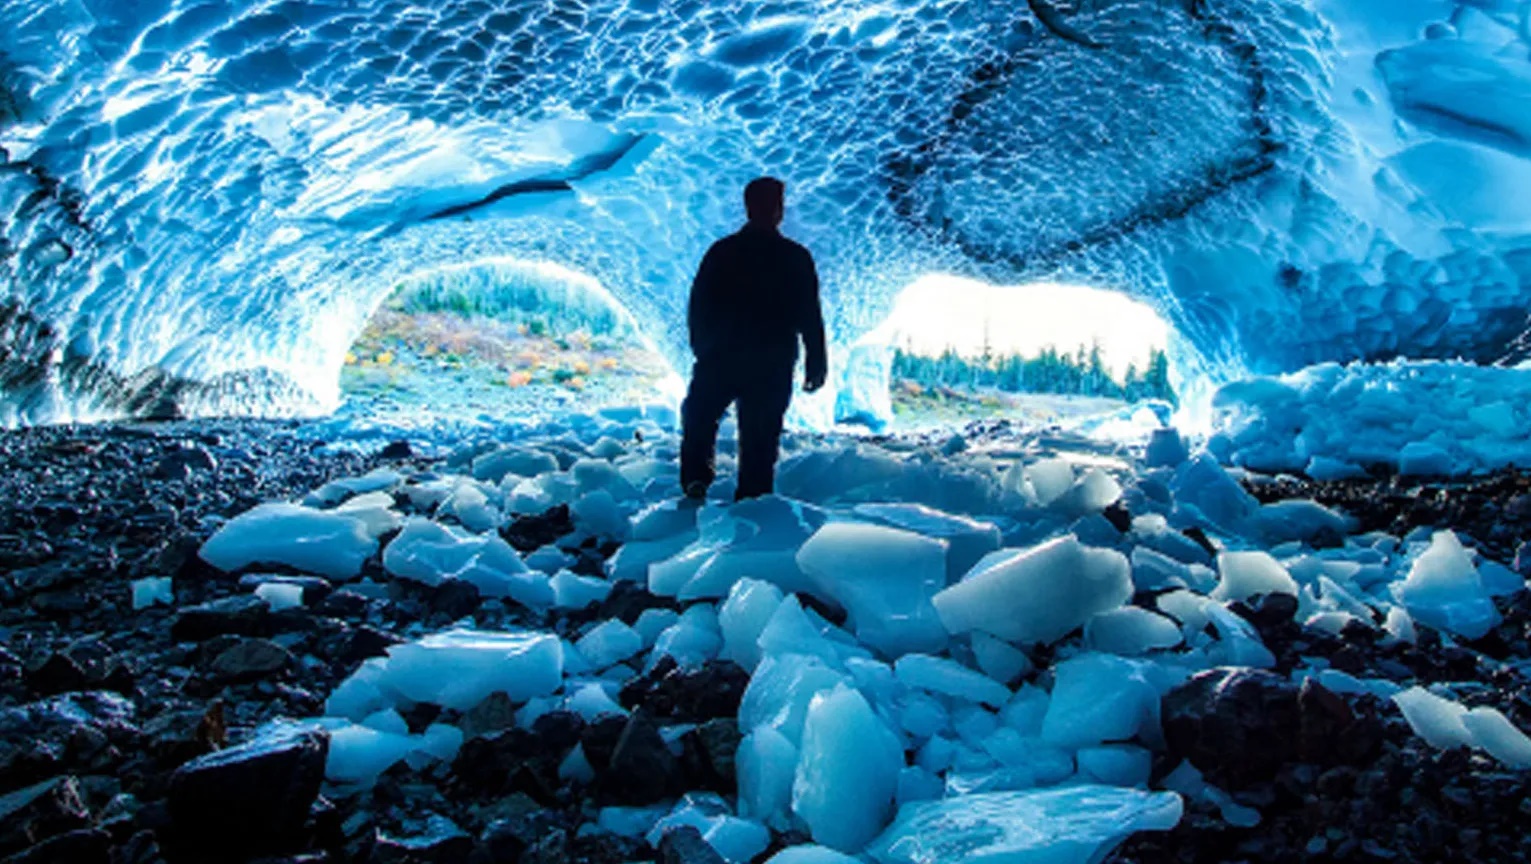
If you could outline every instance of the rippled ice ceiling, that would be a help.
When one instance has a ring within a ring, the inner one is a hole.
[[[788,228],[819,256],[832,331],[843,345],[877,323],[897,290],[925,272],[946,271],[1005,283],[1062,278],[1129,292],[1152,302],[1189,340],[1203,369],[1221,375],[1282,370],[1325,359],[1456,356],[1495,360],[1522,329],[1531,281],[1531,53],[1527,4],[1508,0],[785,0],[720,4],[674,0],[464,0],[450,3],[5,0],[0,8],[0,420],[10,424],[151,411],[168,399],[190,410],[299,410],[331,402],[344,350],[396,281],[434,267],[505,256],[554,260],[600,279],[674,361],[685,358],[682,321],[688,279],[707,242],[738,224],[742,182],[765,171],[789,182]]]

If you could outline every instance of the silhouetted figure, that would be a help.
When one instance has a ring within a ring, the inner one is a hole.
[[[731,403],[737,406],[739,476],[735,500],[771,493],[784,415],[789,405],[800,337],[806,348],[805,391],[814,392],[826,382],[827,362],[817,274],[811,254],[802,246],[778,233],[784,210],[784,184],[773,178],[758,178],[747,185],[744,193],[748,222],[741,230],[716,242],[705,255],[691,289],[688,320],[691,347],[696,358],[688,394],[682,406],[681,485],[689,497],[701,499],[714,478],[714,452],[719,422]]]

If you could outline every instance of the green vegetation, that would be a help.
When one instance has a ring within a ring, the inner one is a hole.
[[[590,286],[531,266],[506,263],[443,271],[399,285],[385,306],[392,311],[408,315],[447,313],[468,319],[489,318],[506,325],[524,328],[529,335],[541,337],[551,333],[584,333],[594,337],[633,337],[633,324]]]
[[[926,388],[991,389],[1011,393],[1036,393],[1093,396],[1127,400],[1160,399],[1175,403],[1176,397],[1169,383],[1167,355],[1162,351],[1152,351],[1146,370],[1140,371],[1132,364],[1121,382],[1112,378],[1104,365],[1099,344],[1087,349],[1082,345],[1073,356],[1048,347],[1035,357],[1028,358],[1015,354],[966,359],[950,348],[937,357],[918,355],[902,349],[895,349],[892,372],[894,378],[907,380]]]

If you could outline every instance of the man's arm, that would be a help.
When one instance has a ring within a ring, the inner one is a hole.
[[[688,316],[689,341],[694,355],[699,358],[708,352],[716,337],[717,321],[716,306],[718,259],[717,245],[713,245],[705,255],[694,278],[689,299]]]
[[[822,387],[827,377],[827,354],[825,342],[825,332],[819,294],[819,281],[812,256],[805,251],[804,256],[806,266],[804,307],[801,311],[800,330],[805,346],[805,391],[814,392]]]

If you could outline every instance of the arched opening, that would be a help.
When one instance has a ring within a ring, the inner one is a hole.
[[[384,415],[402,413],[439,417],[533,417],[619,405],[639,405],[675,399],[680,380],[626,310],[596,279],[553,262],[501,258],[430,270],[401,281],[377,308],[347,354],[341,374],[341,391],[346,410]]]
[[[1177,340],[1173,328],[1150,306],[1119,292],[1073,284],[1049,283],[1003,286],[935,273],[915,281],[900,292],[888,317],[851,349],[849,382],[836,413],[842,421],[867,423],[875,428],[914,429],[1004,417],[1038,425],[1065,423],[1147,402],[1163,418],[1178,402]],[[887,385],[883,396],[878,377]]]

